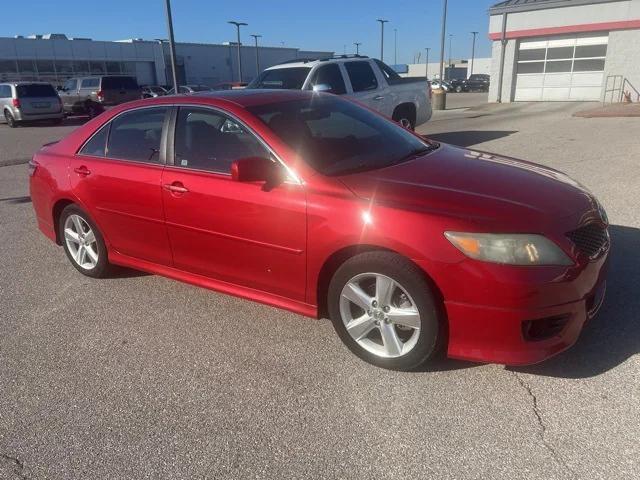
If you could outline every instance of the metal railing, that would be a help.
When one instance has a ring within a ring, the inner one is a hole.
[[[609,103],[632,102],[640,102],[640,93],[627,78],[621,75],[608,75],[606,78],[603,100],[603,104]]]

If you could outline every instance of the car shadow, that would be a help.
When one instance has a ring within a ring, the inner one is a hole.
[[[30,196],[23,196],[19,197],[14,197],[0,198],[0,202],[5,202],[9,204],[16,204],[31,203],[31,199]]]
[[[133,278],[149,276],[150,274],[146,272],[116,265],[111,265],[108,274],[106,278],[113,279],[118,279]]]
[[[612,248],[610,255],[606,299],[598,315],[586,325],[576,344],[569,350],[541,364],[526,367],[506,368],[513,371],[561,378],[586,378],[599,375],[616,367],[640,351],[640,271],[640,229],[622,226],[611,226]]]
[[[425,134],[426,137],[433,140],[462,147],[468,147],[508,136],[519,132],[517,131],[493,131],[472,130],[468,131],[448,132],[429,134]]]

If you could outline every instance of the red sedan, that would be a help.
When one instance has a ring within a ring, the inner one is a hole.
[[[331,95],[297,91],[230,91],[177,97],[160,97],[121,105],[97,117],[62,140],[38,151],[30,165],[30,190],[40,230],[63,247],[73,266],[90,277],[104,277],[112,264],[147,271],[315,317],[330,316],[340,338],[357,356],[384,368],[411,370],[432,359],[442,349],[455,358],[510,364],[536,363],[570,347],[603,301],[609,242],[607,215],[592,194],[560,172],[534,164],[429,141],[348,100]]]

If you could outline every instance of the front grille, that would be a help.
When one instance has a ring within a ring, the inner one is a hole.
[[[576,246],[577,250],[591,258],[593,258],[598,255],[609,242],[609,236],[606,228],[602,225],[594,223],[590,223],[573,231],[568,233],[567,236],[574,244]]]

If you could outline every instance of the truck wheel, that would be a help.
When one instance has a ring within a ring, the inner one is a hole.
[[[85,108],[87,113],[89,117],[89,119],[93,119],[101,113],[99,106],[92,102],[87,102]]]
[[[414,130],[415,126],[416,119],[415,108],[413,105],[408,105],[404,104],[397,107],[393,114],[392,119],[398,123],[405,128],[410,130]]]

